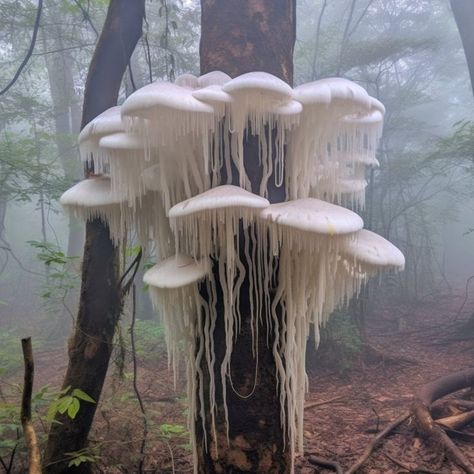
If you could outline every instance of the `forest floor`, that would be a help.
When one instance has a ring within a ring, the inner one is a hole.
[[[296,459],[296,472],[301,474],[334,472],[310,465],[307,458],[310,454],[336,461],[345,469],[355,462],[378,430],[408,410],[417,387],[438,377],[473,365],[474,340],[445,343],[446,332],[443,328],[456,315],[463,299],[437,296],[437,300],[410,308],[385,309],[372,317],[367,326],[370,344],[387,357],[368,357],[365,351],[332,351],[327,347],[319,351],[309,370],[310,389],[306,399],[308,404],[327,401],[328,403],[308,408],[305,413],[305,455]],[[186,428],[186,404],[184,396],[184,378],[178,377],[178,391],[174,389],[172,373],[168,370],[162,337],[155,343],[148,343],[137,348],[139,391],[144,402],[148,424],[145,464],[147,473],[192,473],[191,456]],[[98,408],[92,436],[91,453],[97,456],[97,471],[105,473],[136,473],[143,430],[143,421],[132,385],[133,374],[128,347],[123,364],[119,349],[107,381],[104,395]],[[385,439],[359,472],[364,474],[421,472],[434,473],[463,473],[446,459],[442,451],[426,444],[419,438],[410,422],[405,422]],[[50,385],[59,388],[67,363],[64,348],[38,348],[35,352],[36,372],[35,387]],[[14,402],[15,393],[8,384],[21,383],[21,368],[10,374],[0,394],[10,402]],[[474,444],[456,440],[458,446],[474,463]],[[43,439],[46,428],[44,421],[37,426]],[[17,455],[17,472],[22,472],[20,455]]]

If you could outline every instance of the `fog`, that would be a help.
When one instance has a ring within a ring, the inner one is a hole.
[[[294,56],[294,86],[326,77],[341,76],[358,83],[386,106],[384,129],[377,154],[380,166],[367,173],[366,207],[358,210],[368,227],[394,243],[406,255],[406,271],[372,279],[363,293],[364,309],[362,329],[358,311],[354,310],[358,297],[341,308],[323,338],[321,353],[307,365],[329,371],[324,355],[333,345],[340,354],[363,351],[363,337],[379,349],[394,347],[387,334],[419,329],[421,320],[429,326],[443,327],[454,320],[461,325],[474,319],[474,284],[468,280],[474,273],[474,125],[474,101],[467,65],[459,33],[448,0],[355,1],[297,0],[297,34]],[[21,382],[22,364],[20,338],[30,336],[39,355],[37,388],[49,384],[59,390],[67,361],[66,346],[77,315],[80,294],[84,224],[69,218],[58,203],[61,193],[84,177],[77,142],[87,71],[107,9],[107,1],[49,1],[44,5],[34,52],[13,86],[0,99],[0,399],[11,401],[11,386]],[[122,83],[119,104],[137,88],[157,80],[171,80],[183,73],[199,74],[200,5],[195,1],[146,2],[147,22]],[[1,0],[0,5],[0,89],[9,82],[28,49],[38,2],[27,0]],[[141,277],[154,258],[153,249],[144,256],[136,278],[138,302],[136,312],[137,321],[153,321],[154,327],[143,332],[162,331],[159,317],[153,311]],[[139,358],[146,370],[161,370],[167,364],[162,332],[154,346],[143,346]],[[127,338],[132,312],[130,299],[126,302],[115,340],[118,350],[131,351]],[[110,370],[105,389],[111,394],[122,370],[116,367]],[[122,272],[133,258],[133,240],[122,251]],[[101,467],[122,459],[118,454],[110,455],[104,450]],[[354,361],[360,356],[350,353],[349,373],[360,369]],[[473,348],[449,346],[450,356]],[[0,428],[7,423],[6,408],[0,407]],[[346,373],[347,358],[339,357],[344,368],[334,368],[334,373]],[[345,331],[350,323],[350,343],[337,335]],[[9,447],[0,443],[0,456],[7,460]],[[184,448],[179,448],[176,456],[189,457]],[[44,366],[50,366],[55,374],[50,377]],[[445,372],[451,371],[450,362],[446,359]],[[22,459],[14,472],[21,472]],[[390,472],[379,466],[375,472]]]

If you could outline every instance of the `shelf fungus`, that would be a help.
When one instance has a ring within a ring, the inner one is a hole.
[[[354,82],[339,78],[328,78],[293,87],[265,72],[252,72],[233,78],[217,70],[198,77],[185,73],[173,83],[159,80],[136,91],[121,106],[109,109],[88,124],[79,136],[82,159],[93,160],[96,173],[108,174],[84,180],[65,192],[60,201],[66,209],[85,219],[101,218],[108,223],[114,242],[135,240],[125,236],[133,230],[142,246],[154,239],[157,264],[144,274],[155,307],[165,321],[169,358],[175,371],[180,351],[186,360],[189,403],[189,422],[193,447],[196,421],[211,420],[211,431],[205,440],[209,449],[216,445],[217,393],[222,394],[224,419],[228,429],[227,390],[234,390],[231,373],[233,347],[240,334],[243,318],[250,322],[255,371],[253,390],[258,390],[259,351],[258,334],[263,327],[275,361],[281,423],[292,452],[303,450],[303,407],[307,381],[305,367],[305,345],[311,330],[319,341],[319,329],[335,309],[346,304],[368,278],[384,270],[403,270],[404,256],[393,244],[363,228],[363,221],[355,212],[340,205],[358,209],[364,206],[367,168],[379,166],[376,154],[385,112],[384,106]],[[213,334],[219,318],[223,318],[225,350],[219,362],[214,350]],[[269,188],[279,189],[287,201],[269,204]],[[244,159],[245,143],[251,141],[255,156],[251,167]],[[216,387],[215,372],[223,385]]]
[[[107,160],[103,156],[102,151],[99,146],[100,139],[106,135],[125,131],[121,117],[120,106],[114,106],[104,111],[88,123],[81,131],[78,138],[80,154],[83,162],[94,162],[94,169],[95,173],[102,173],[106,171]]]
[[[110,177],[99,176],[86,179],[78,183],[63,193],[60,199],[60,203],[64,209],[72,214],[76,217],[84,220],[101,219],[108,224],[111,236],[117,243],[130,227],[133,220],[133,216],[131,212],[122,212],[123,197],[112,194]]]

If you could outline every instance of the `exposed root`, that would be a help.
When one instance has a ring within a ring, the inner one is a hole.
[[[474,382],[474,369],[469,369],[440,378],[421,387],[416,395],[412,410],[413,415],[419,431],[425,438],[435,443],[439,446],[443,446],[448,457],[454,462],[465,470],[469,474],[474,474],[474,467],[466,457],[448,436],[444,430],[434,421],[431,415],[430,408],[433,402],[449,394],[468,387],[472,386]]]
[[[341,466],[335,461],[333,461],[313,455],[310,455],[307,459],[311,464],[322,467],[334,470],[337,474],[344,474],[344,472]]]

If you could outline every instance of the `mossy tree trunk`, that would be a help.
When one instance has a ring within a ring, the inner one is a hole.
[[[122,294],[119,282],[118,250],[111,241],[108,228],[100,219],[87,222],[82,273],[82,279],[79,310],[74,331],[69,342],[69,362],[62,388],[79,388],[98,402],[100,397],[112,350],[112,341],[122,305]],[[144,14],[144,0],[111,0],[103,29],[96,47],[87,77],[82,120],[82,127],[107,108],[116,105],[122,78],[134,48],[142,33],[142,22]],[[76,452],[85,448],[97,405],[82,401],[80,409],[75,419],[59,416],[50,429],[45,458],[45,471],[49,473],[72,472],[90,473],[90,465],[85,463],[76,468],[68,468],[66,453]],[[86,177],[93,173],[93,169],[86,169]]]
[[[225,350],[224,325],[222,298],[218,288],[217,322],[213,337],[216,356],[215,373],[217,412],[217,447],[213,442],[206,451],[203,431],[200,418],[196,422],[198,457],[198,472],[203,473],[282,473],[289,472],[291,464],[286,434],[280,424],[280,405],[277,386],[275,363],[272,352],[272,340],[268,345],[266,340],[267,328],[260,326],[258,343],[259,357],[256,389],[250,397],[244,398],[252,390],[256,368],[255,360],[252,354],[252,341],[250,323],[249,282],[245,281],[241,289],[241,299],[242,328],[233,350],[231,365],[233,389],[227,380],[227,402],[229,418],[229,444],[227,440],[220,387],[220,366]],[[201,62],[201,75],[216,69],[225,72],[233,77],[251,71],[262,71],[270,73],[293,85],[293,50],[295,38],[295,0],[201,0],[202,13],[201,24],[202,33],[200,46]],[[262,171],[258,162],[258,145],[255,137],[250,137],[245,145],[244,152],[245,167],[253,186],[253,192],[258,193]],[[285,200],[284,186],[279,188],[270,186],[268,199],[272,202],[280,202]],[[206,422],[207,440],[211,439],[209,418]],[[233,182],[238,185],[238,177],[234,168]],[[208,390],[208,383],[203,389]]]

